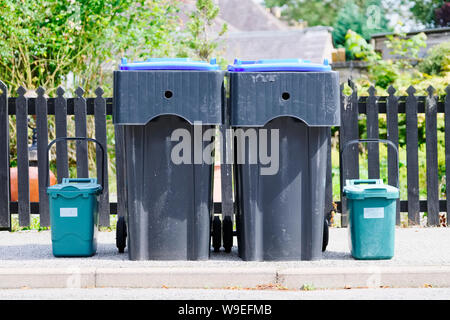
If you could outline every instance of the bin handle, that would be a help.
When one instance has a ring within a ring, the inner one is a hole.
[[[351,179],[347,179],[346,182],[347,185],[351,185],[366,184],[383,184],[382,180],[380,179],[356,179],[358,180]]]
[[[63,184],[64,182],[69,183],[87,183],[92,182],[96,179],[92,178],[63,178]]]
[[[397,146],[391,141],[390,140],[382,139],[371,138],[369,139],[356,139],[348,141],[343,145],[342,150],[340,154],[340,162],[343,169],[343,160],[342,156],[347,148],[351,145],[362,143],[383,143],[389,145],[394,149],[396,157],[397,169],[397,176],[396,187],[399,188],[399,154]],[[367,179],[370,180],[372,179]]]
[[[63,141],[88,141],[96,143],[100,148],[102,153],[101,160],[102,165],[101,168],[101,190],[103,190],[104,184],[104,175],[105,155],[105,151],[103,146],[100,142],[95,139],[86,137],[60,137],[55,139],[48,144],[47,148],[46,167],[47,167],[46,174],[46,186],[48,189],[49,185],[49,153],[51,148],[55,143]],[[90,179],[88,178],[82,178],[85,179]]]

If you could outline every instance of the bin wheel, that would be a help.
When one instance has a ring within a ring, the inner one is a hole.
[[[124,249],[126,246],[126,240],[127,234],[125,218],[123,217],[119,217],[116,227],[116,245],[119,251],[119,253],[124,253]]]
[[[224,219],[223,224],[223,245],[226,253],[230,253],[233,245],[233,227],[232,220],[230,216],[226,216]]]
[[[212,226],[212,245],[214,249],[214,252],[219,252],[220,250],[222,239],[221,240],[222,234],[222,223],[219,217],[218,216],[214,216]]]
[[[323,238],[322,252],[326,251],[326,248],[328,244],[329,238],[329,227],[327,219],[324,219],[324,223]]]

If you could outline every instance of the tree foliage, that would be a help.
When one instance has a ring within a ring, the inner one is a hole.
[[[16,90],[20,85],[32,91],[41,85],[49,96],[54,95],[57,87],[62,84],[69,90],[81,85],[86,92],[85,96],[93,95],[96,87],[101,85],[105,92],[103,96],[112,96],[112,72],[103,70],[116,69],[119,59],[125,56],[131,60],[140,60],[152,57],[172,57],[181,52],[197,57],[204,58],[211,56],[217,47],[217,39],[206,33],[208,27],[212,25],[218,14],[218,9],[211,0],[198,0],[196,8],[191,15],[184,32],[179,31],[183,28],[179,14],[179,0],[0,0],[0,79],[7,84],[10,93],[13,97]],[[10,116],[10,152],[11,166],[15,166],[16,152],[15,118]],[[107,115],[107,133],[108,145],[114,145],[114,133],[111,117]],[[87,117],[87,133],[90,138],[94,135],[94,117]],[[115,155],[112,148],[108,148],[109,158],[110,174],[114,173]],[[89,146],[90,171],[95,170],[95,148]],[[48,117],[49,139],[55,138],[54,118]],[[74,121],[68,121],[68,136],[74,136]],[[75,163],[75,150],[69,147],[69,163]],[[68,78],[71,73],[74,77],[71,88],[67,88]],[[35,126],[34,119],[30,116],[30,125]]]
[[[336,27],[350,22],[355,28],[355,23],[361,25],[367,24],[369,29],[384,29],[387,22],[385,16],[386,10],[381,0],[358,0],[354,1],[346,0],[265,0],[264,3],[267,8],[278,7],[282,8],[282,17],[288,21],[306,21],[309,26],[323,25]],[[346,29],[342,36],[343,41],[348,28]],[[358,31],[363,31],[360,26]],[[344,17],[345,21],[342,20]]]
[[[386,11],[383,7],[380,0],[371,0],[367,1],[363,1],[363,3],[359,5],[352,1],[347,1],[337,14],[336,22],[333,26],[333,40],[336,47],[345,47],[347,30],[351,30],[362,36],[365,40],[369,40],[372,34],[377,33],[390,31],[390,30],[386,16]]]
[[[183,51],[178,55],[193,56],[201,60],[208,61],[212,58],[219,44],[218,38],[226,33],[227,29],[227,24],[222,25],[219,32],[214,32],[214,24],[219,13],[219,8],[213,0],[197,0],[195,10],[190,15],[190,19],[187,24],[187,32],[183,42],[185,46],[185,51]]]
[[[439,8],[435,10],[435,21],[439,26],[444,27],[450,26],[450,3],[448,2],[446,2]]]
[[[438,25],[436,22],[436,18],[435,14],[437,9],[444,5],[448,1],[442,0],[409,0],[414,4],[411,8],[411,12],[412,12],[416,20],[422,23],[428,27],[434,27]]]
[[[278,7],[282,7],[282,17],[288,21],[306,21],[309,26],[324,25],[331,26],[336,22],[337,13],[343,6],[346,0],[265,0],[264,3],[267,8]]]
[[[75,75],[75,85],[82,85],[86,91],[91,92],[94,86],[103,84],[104,77],[101,66],[105,63],[117,60],[119,56],[126,54],[132,57],[139,56],[155,56],[168,55],[173,48],[176,25],[176,1],[166,0],[156,1],[142,0],[0,0],[0,77],[14,91],[20,84],[31,90],[41,85],[52,91],[65,80],[70,71]]]
[[[391,49],[391,54],[394,58],[384,60],[364,38],[350,30],[347,35],[347,47],[352,53],[356,57],[368,63],[368,78],[364,77],[354,80],[360,92],[367,93],[367,89],[372,85],[376,86],[379,95],[386,95],[386,89],[392,84],[398,91],[398,95],[406,95],[406,89],[412,85],[416,88],[418,95],[427,95],[426,89],[431,85],[435,88],[438,95],[445,95],[445,89],[450,83],[450,61],[445,53],[448,49],[449,43],[441,45],[428,51],[428,56],[424,58],[419,58],[419,50],[426,47],[426,35],[422,32],[411,37],[407,37],[403,34],[389,36],[386,42],[386,46]],[[437,64],[439,64],[439,72],[437,72]]]
[[[427,55],[420,63],[418,67],[420,71],[429,75],[442,75],[446,73],[450,72],[450,42],[445,42],[435,46],[428,50]]]
[[[369,41],[371,34],[390,31],[388,24],[389,22],[386,16],[387,11],[382,0],[359,0],[355,1],[345,0],[327,0],[323,1],[317,0],[265,0],[265,5],[270,8],[276,6],[282,8],[282,17],[288,21],[306,21],[309,26],[324,25],[333,27],[333,40],[336,47],[345,47],[345,37],[349,28],[362,36]],[[349,53],[347,57],[351,58]]]

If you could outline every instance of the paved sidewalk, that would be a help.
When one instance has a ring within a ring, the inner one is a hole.
[[[167,287],[190,288],[252,288],[262,285],[272,284],[297,290],[303,286],[317,288],[372,287],[386,286],[393,287],[450,287],[450,251],[447,244],[450,238],[450,228],[398,228],[396,234],[396,251],[394,259],[375,261],[356,261],[350,255],[348,249],[348,235],[346,229],[330,229],[330,242],[322,260],[317,261],[263,262],[246,262],[239,259],[236,247],[230,255],[222,252],[216,254],[212,252],[210,261],[129,261],[126,253],[118,254],[115,244],[115,232],[99,232],[98,254],[90,258],[54,258],[51,253],[51,243],[50,232],[29,231],[12,233],[0,231],[0,288],[15,288],[28,287],[32,288],[93,287],[113,287],[156,288]]]

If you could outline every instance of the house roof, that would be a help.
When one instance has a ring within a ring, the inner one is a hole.
[[[178,16],[181,20],[182,24],[182,29],[189,20],[189,17],[195,9],[195,0],[181,0],[180,9]],[[236,32],[240,31],[228,21],[226,21],[219,15],[214,21],[212,26],[208,28],[208,32],[214,34],[218,34],[222,29],[223,24],[227,23],[227,28],[228,32]],[[243,1],[249,1],[245,0]]]
[[[411,31],[406,33],[407,36],[414,35],[422,32],[426,34],[441,33],[449,33],[450,31],[450,27],[444,27],[440,28],[433,28],[429,29],[417,30]],[[381,33],[373,34],[372,33],[371,38],[383,38],[387,36],[388,35],[394,35],[397,33],[393,32],[388,32],[386,33]]]
[[[219,16],[231,26],[241,31],[252,31],[275,30],[281,30],[289,28],[287,24],[268,12],[259,4],[251,0],[218,0],[220,11]]]
[[[244,60],[267,59],[282,59],[299,58],[309,60],[313,62],[322,63],[324,58],[331,59],[332,40],[331,35],[331,28],[327,27],[310,27],[312,28],[265,31],[235,32],[227,33],[223,38],[224,42],[222,46],[225,52],[224,56],[228,62],[233,62],[234,58],[239,58]]]
[[[208,30],[210,34],[218,34],[226,22],[229,31],[221,38],[222,41],[220,45],[221,53],[230,64],[236,57],[247,60],[260,59],[277,59],[300,58],[310,60],[314,62],[322,62],[326,58],[331,61],[332,40],[330,27],[313,27],[301,29],[291,27],[277,18],[253,0],[215,0],[219,7],[219,16]],[[184,24],[188,21],[188,17],[195,8],[195,0],[182,0],[180,17]]]
[[[261,5],[251,0],[215,0],[219,6],[219,15],[211,29],[214,31],[219,32],[223,23],[227,24],[229,32],[248,31],[279,30],[290,28],[287,24],[266,11]],[[179,15],[184,23],[188,20],[188,16],[195,8],[195,0],[181,0],[181,11]]]
[[[418,57],[422,58],[426,56],[429,49],[441,43],[450,41],[450,27],[443,28],[427,29],[417,31],[413,31],[406,33],[406,38],[411,37],[421,32],[425,33],[427,37],[426,42],[426,47],[419,50]],[[399,57],[392,53],[392,49],[387,47],[386,40],[388,35],[395,35],[395,33],[384,33],[382,34],[376,34],[371,36],[371,41],[374,46],[375,50],[381,52],[383,59],[395,59]]]

